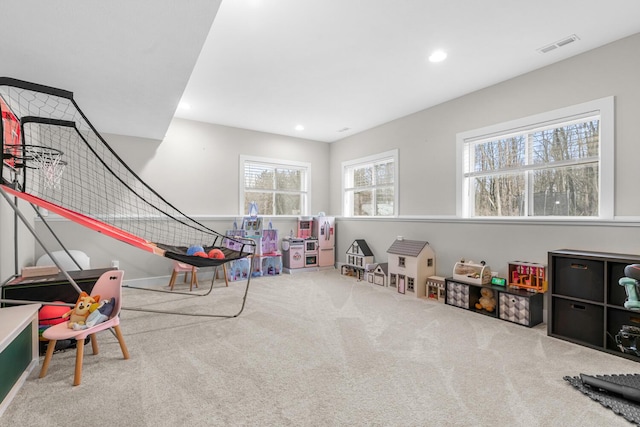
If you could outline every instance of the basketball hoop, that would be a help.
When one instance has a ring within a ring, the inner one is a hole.
[[[13,148],[11,157],[13,157],[15,168],[22,168],[35,169],[39,170],[46,189],[59,189],[61,178],[67,163],[61,159],[63,152],[55,148],[35,145],[26,145],[14,145],[9,147]]]

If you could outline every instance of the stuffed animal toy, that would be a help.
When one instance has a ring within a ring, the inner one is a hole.
[[[90,313],[85,322],[85,324],[75,324],[73,327],[74,330],[80,330],[89,328],[104,322],[109,319],[112,313],[115,306],[115,297],[109,299],[105,299],[101,300],[97,303],[92,304],[90,308]]]
[[[90,308],[92,304],[97,303],[100,299],[100,295],[92,296],[89,295],[85,292],[81,292],[75,305],[73,309],[70,310],[62,315],[63,319],[69,317],[68,326],[69,329],[73,329],[75,325],[84,325],[86,322],[86,320],[90,313]]]
[[[489,288],[483,287],[480,292],[481,292],[481,296],[478,302],[475,306],[477,310],[483,309],[489,312],[493,312],[495,308],[496,304],[496,300],[495,300],[493,291]]]

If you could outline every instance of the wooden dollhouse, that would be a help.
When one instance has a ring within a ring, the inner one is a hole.
[[[426,287],[426,298],[432,300],[444,303],[445,299],[445,278],[438,276],[431,276],[427,278]],[[423,297],[420,295],[416,294],[417,297]]]
[[[367,264],[373,264],[374,257],[373,253],[364,239],[356,239],[350,246],[346,253],[346,263],[342,265],[341,274],[354,277],[360,280],[364,279],[365,268]]]
[[[537,263],[517,261],[513,261],[508,264],[508,268],[509,286],[517,288],[526,289],[532,292],[546,292],[548,284],[546,274],[546,265]]]
[[[399,236],[387,250],[388,256],[388,282],[390,287],[395,287],[399,293],[404,293],[407,291],[415,293],[417,297],[424,297],[426,294],[426,287],[427,277],[435,275],[435,254],[427,241],[407,240]]]
[[[377,263],[375,264],[367,264],[365,271],[365,280],[369,283],[375,284],[381,286],[387,286],[388,263]]]

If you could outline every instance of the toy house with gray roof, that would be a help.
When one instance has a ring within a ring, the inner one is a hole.
[[[395,287],[399,293],[412,292],[418,297],[425,297],[426,293],[426,283],[428,277],[435,275],[435,253],[427,241],[407,240],[399,236],[387,251],[388,255],[388,282],[390,287]]]
[[[364,274],[367,264],[372,264],[374,259],[373,253],[364,239],[356,239],[350,246],[346,253],[346,263],[342,266],[341,273],[345,275],[357,277],[360,281],[364,279]]]
[[[387,286],[388,268],[388,263],[376,263],[374,264],[369,264],[365,269],[365,277],[367,282],[382,286]]]

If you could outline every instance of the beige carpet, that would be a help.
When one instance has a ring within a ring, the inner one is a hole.
[[[638,363],[545,336],[546,325],[529,328],[407,295],[340,275],[335,269],[252,279],[245,311],[234,320],[123,311],[122,326],[132,359],[124,360],[114,337],[107,332],[100,334],[101,354],[94,357],[87,345],[82,386],[72,387],[74,351],[55,354],[46,378],[42,379],[35,370],[0,420],[2,426],[311,426],[605,426],[630,425],[627,421],[583,395],[562,379],[564,375],[638,373]],[[245,282],[234,282],[227,289],[216,281],[214,290],[207,298],[124,289],[124,305],[198,313],[235,313],[239,307]],[[201,282],[200,291],[210,285]]]

